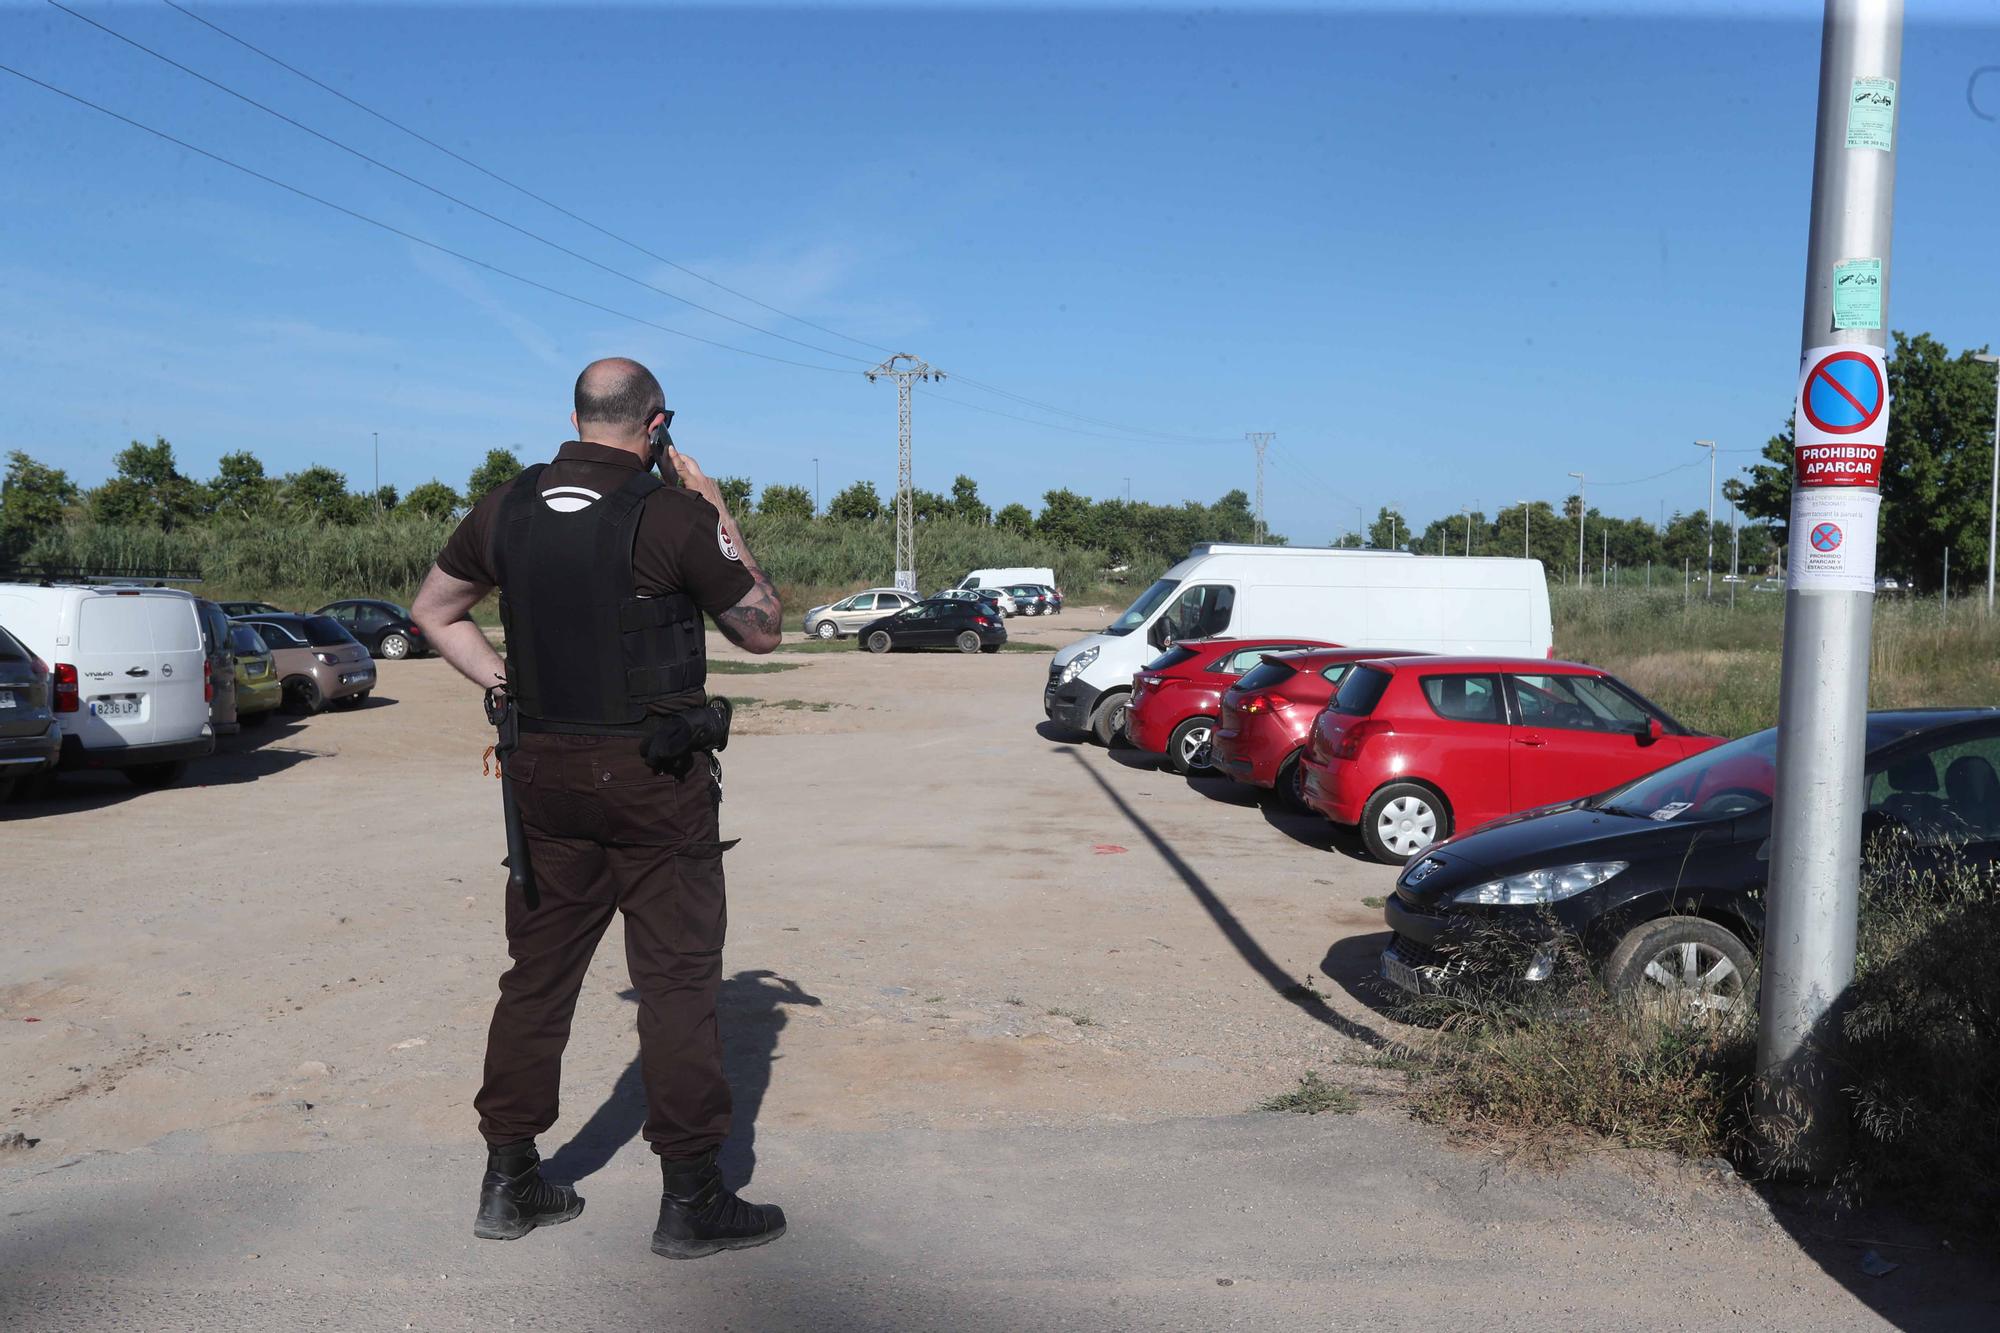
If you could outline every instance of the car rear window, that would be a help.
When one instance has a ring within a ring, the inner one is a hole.
[[[0,662],[24,662],[28,660],[27,650],[3,628],[0,628]]]
[[[228,637],[230,648],[238,654],[253,655],[263,655],[269,650],[257,630],[247,625],[238,624],[231,626]]]
[[[345,628],[330,616],[316,616],[304,617],[303,626],[308,641],[315,646],[341,646],[355,641]]]
[[[1287,663],[1279,661],[1265,661],[1250,669],[1238,678],[1235,688],[1246,692],[1278,686],[1296,674],[1296,669]]]
[[[304,645],[304,640],[288,626],[274,622],[257,622],[254,626],[269,647],[295,647]]]
[[[1181,645],[1176,645],[1169,648],[1147,664],[1143,669],[1147,671],[1163,671],[1185,663],[1199,655],[1197,650]]]
[[[1393,677],[1389,671],[1357,664],[1341,684],[1332,706],[1334,710],[1345,715],[1364,716],[1371,714],[1380,701]]]

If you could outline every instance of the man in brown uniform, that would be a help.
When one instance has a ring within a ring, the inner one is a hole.
[[[743,648],[765,654],[780,642],[780,599],[749,553],[717,487],[692,458],[664,446],[679,485],[664,485],[650,471],[668,417],[658,380],[637,362],[610,358],[589,365],[575,383],[574,441],[480,500],[449,539],[413,605],[413,618],[451,665],[482,688],[502,687],[514,705],[522,736],[503,768],[525,830],[537,899],[510,887],[505,922],[512,967],[502,976],[476,1108],[489,1152],[475,1235],[506,1240],[577,1217],[584,1205],[573,1189],[542,1180],[534,1139],[557,1120],[560,1064],[581,982],[614,912],[623,911],[628,971],[640,997],[638,1022],[648,1113],[643,1133],[661,1159],[664,1197],[653,1250],[680,1259],[768,1242],[785,1230],[778,1207],[745,1203],[723,1185],[715,1160],[732,1118],[715,1017],[726,915],[718,824],[719,768],[710,752],[727,719],[707,706],[702,615]],[[499,587],[508,654],[505,665],[464,613]]]

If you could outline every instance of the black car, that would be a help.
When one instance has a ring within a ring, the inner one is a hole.
[[[883,653],[896,649],[955,647],[963,653],[997,652],[1008,637],[999,608],[993,602],[932,598],[866,625],[858,633],[859,644],[870,652]]]
[[[348,599],[325,605],[314,614],[332,617],[358,641],[368,648],[374,657],[394,660],[423,655],[431,650],[422,632],[411,619],[406,609],[394,603],[377,599]]]
[[[226,615],[233,619],[247,616],[265,614],[292,614],[283,609],[263,601],[227,601],[218,603]]]
[[[5,800],[18,780],[33,777],[57,766],[63,734],[54,710],[52,669],[4,629],[0,627],[0,802]]]
[[[1465,962],[1464,943],[1497,927],[1526,943],[1522,981],[1542,981],[1553,963],[1555,931],[1581,942],[1613,989],[1636,996],[1678,994],[1715,1009],[1755,1003],[1775,777],[1776,729],[1723,744],[1596,797],[1500,819],[1442,843],[1405,869],[1383,911],[1394,936],[1381,958],[1381,976],[1408,991],[1446,989]],[[2000,709],[1925,709],[1870,713],[1866,736],[1864,839],[1894,833],[1914,870],[2000,861]]]

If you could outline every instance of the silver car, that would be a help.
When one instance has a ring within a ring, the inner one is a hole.
[[[842,638],[877,620],[916,604],[920,599],[911,593],[892,588],[874,588],[855,593],[835,603],[811,608],[804,617],[804,630],[810,636],[825,640]]]

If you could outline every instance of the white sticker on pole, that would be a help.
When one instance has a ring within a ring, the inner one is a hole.
[[[1803,357],[1795,410],[1795,440],[1802,443],[1861,444],[1881,446],[1886,442],[1888,403],[1885,355],[1881,349],[1866,345],[1853,344],[1813,348]]]
[[[1864,487],[1804,488],[1794,490],[1790,521],[1789,588],[1800,591],[1872,592],[1874,588],[1878,519],[1880,503],[1879,491]]]

